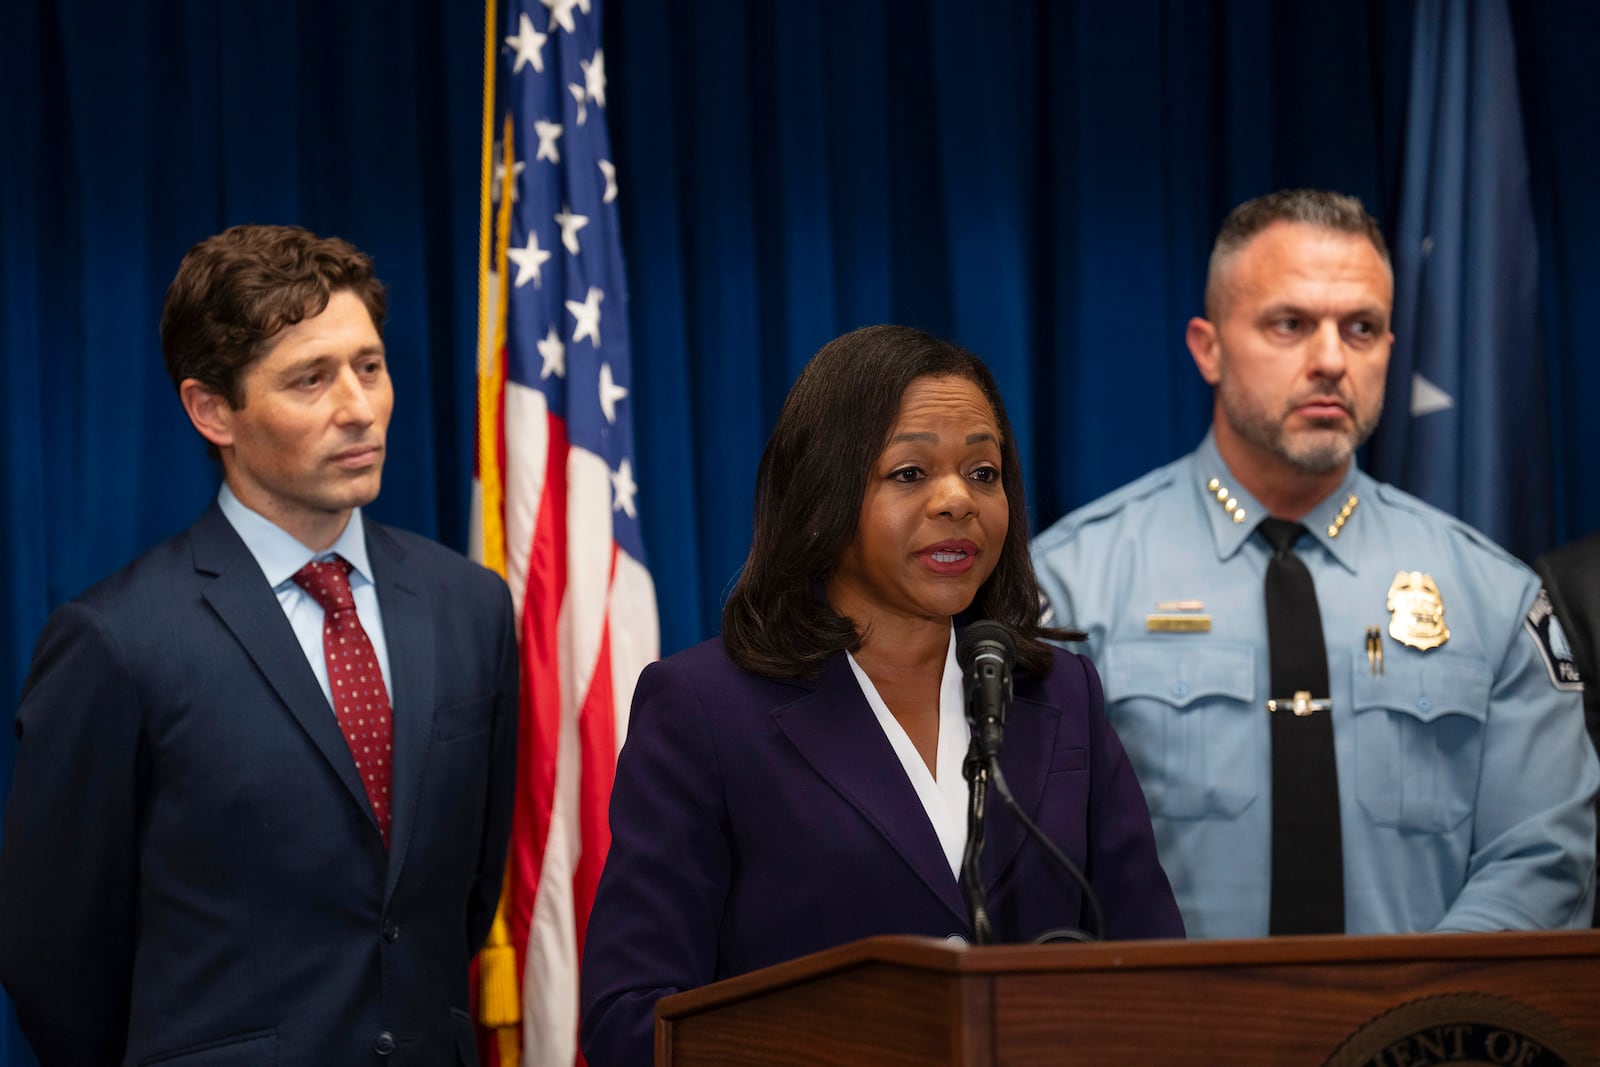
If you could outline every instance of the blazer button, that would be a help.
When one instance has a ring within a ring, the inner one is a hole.
[[[392,943],[398,940],[401,932],[399,926],[395,923],[391,921],[386,921],[382,929],[382,936],[388,942]]]
[[[396,1040],[390,1032],[382,1031],[376,1037],[373,1044],[374,1052],[380,1056],[387,1056],[393,1053],[396,1047]]]

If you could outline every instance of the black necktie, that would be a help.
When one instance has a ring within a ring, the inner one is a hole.
[[[1304,562],[1292,551],[1295,540],[1307,530],[1301,524],[1267,517],[1258,527],[1275,552],[1267,567],[1264,590],[1270,652],[1271,702],[1272,877],[1269,933],[1274,934],[1343,933],[1344,907],[1341,829],[1327,658],[1314,582]]]

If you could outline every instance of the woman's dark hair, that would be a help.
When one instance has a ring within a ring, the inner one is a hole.
[[[813,677],[830,655],[860,647],[862,635],[827,603],[821,588],[856,535],[868,476],[886,445],[906,389],[919,377],[957,377],[973,382],[990,403],[1001,436],[1001,482],[1007,498],[1010,525],[994,571],[980,588],[967,615],[995,620],[1009,627],[1016,638],[1018,666],[1040,676],[1048,670],[1053,654],[1042,638],[1056,633],[1039,627],[1040,595],[1027,547],[1029,525],[1017,446],[992,374],[974,354],[916,329],[891,324],[861,328],[827,343],[814,355],[791,388],[759,465],[754,506],[754,533],[748,558],[723,610],[722,637],[729,656],[740,667],[766,677]]]

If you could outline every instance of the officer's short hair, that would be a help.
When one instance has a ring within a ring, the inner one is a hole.
[[[1216,238],[1210,258],[1205,293],[1205,310],[1208,318],[1216,322],[1222,313],[1223,277],[1229,259],[1269,226],[1281,222],[1298,223],[1368,238],[1393,276],[1391,258],[1380,227],[1358,198],[1326,190],[1312,189],[1292,189],[1274,192],[1245,202],[1234,208],[1224,220]]]

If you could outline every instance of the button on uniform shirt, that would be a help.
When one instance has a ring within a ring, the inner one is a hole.
[[[357,614],[371,642],[387,689],[393,701],[393,687],[382,620],[359,508],[354,510],[344,532],[328,550],[314,553],[287,532],[241,503],[225,483],[217,496],[220,509],[246,545],[269,582],[328,701],[328,715],[333,716],[332,694],[323,647],[324,612],[320,605],[294,581],[294,575],[308,562],[340,556],[352,564],[349,580]]]
[[[1594,902],[1595,808],[1600,770],[1584,732],[1580,693],[1561,679],[1528,618],[1539,614],[1540,583],[1531,571],[1471,528],[1352,466],[1342,486],[1302,520],[1312,533],[1297,547],[1315,582],[1328,657],[1343,840],[1346,930],[1353,933],[1587,926]],[[1159,852],[1191,937],[1255,937],[1268,933],[1271,827],[1269,697],[1269,669],[1262,586],[1270,550],[1254,530],[1266,511],[1234,483],[1209,434],[1196,451],[1065,517],[1035,540],[1032,555],[1054,624],[1081,629],[1103,678],[1110,720],[1132,759],[1150,806]],[[1424,573],[1436,584],[1449,638],[1432,649],[1411,648],[1392,635],[1388,592],[1400,571]],[[1380,655],[1369,654],[1368,632],[1375,627]]]

